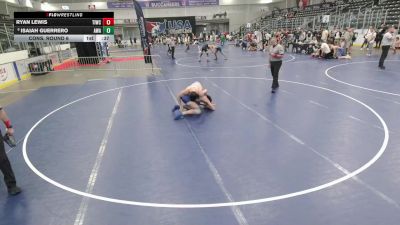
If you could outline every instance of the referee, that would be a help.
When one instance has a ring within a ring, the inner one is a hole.
[[[21,190],[16,184],[16,180],[10,163],[6,153],[5,150],[3,138],[0,138],[0,169],[4,176],[4,180],[8,190],[9,195],[15,195],[20,194]],[[4,123],[7,129],[6,131],[8,135],[13,135],[14,131],[10,121],[5,111],[0,106],[0,118]],[[3,137],[1,133],[1,129],[0,131],[0,136]]]
[[[270,56],[269,61],[270,59],[270,67],[273,80],[271,88],[272,88],[271,93],[275,93],[276,89],[279,88],[278,78],[279,76],[279,72],[282,65],[282,59],[284,55],[284,50],[283,46],[278,43],[276,38],[272,38],[270,42],[269,52]]]
[[[392,45],[395,38],[394,35],[394,27],[390,27],[386,33],[384,35],[382,41],[382,53],[380,58],[378,67],[383,70],[385,69],[384,62]]]

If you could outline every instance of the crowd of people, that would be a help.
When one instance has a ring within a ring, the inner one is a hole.
[[[194,45],[198,47],[197,48],[199,53],[199,62],[201,61],[201,57],[205,54],[207,57],[207,61],[209,61],[208,57],[210,52],[215,56],[214,60],[218,60],[218,53],[222,55],[226,61],[227,57],[223,52],[223,47],[226,43],[232,37],[228,34],[222,33],[221,34],[203,35],[196,36],[193,34],[169,35],[165,35],[157,37],[152,38],[151,44],[153,47],[158,46],[166,46],[168,55],[170,55],[172,59],[175,59],[175,50],[176,46],[181,45],[185,45],[185,52],[188,52],[190,50],[190,46]]]
[[[371,57],[373,48],[380,48],[384,39],[384,35],[391,30],[395,33],[395,28],[383,24],[377,29],[370,27],[366,33],[360,34],[356,33],[353,28],[349,28],[341,29],[337,28],[333,29],[324,28],[317,30],[296,29],[296,30],[283,29],[275,31],[265,32],[259,32],[257,31],[244,34],[241,38],[237,37],[235,41],[235,45],[249,51],[265,51],[271,38],[276,38],[278,42],[285,47],[285,51],[290,51],[294,53],[300,53],[312,55],[313,57],[329,59],[350,59],[353,52],[353,43],[355,42],[359,35],[363,35],[364,41],[361,50],[363,50],[365,45],[367,51],[366,55]],[[398,36],[395,40],[391,41],[393,50],[399,49],[400,44]]]

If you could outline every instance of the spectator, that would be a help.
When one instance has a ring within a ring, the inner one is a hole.
[[[345,40],[345,45],[347,54],[351,55],[351,48],[353,36],[354,35],[351,28],[348,28],[345,32],[343,36]]]
[[[376,35],[375,31],[373,31],[373,27],[371,25],[364,36],[364,41],[362,45],[361,46],[360,50],[362,51],[365,44],[367,46],[367,50],[369,50],[368,47],[369,49],[369,44],[368,44],[369,42],[367,38],[367,36],[371,34],[373,32],[374,32],[375,33],[375,37],[376,39]]]
[[[174,56],[175,52],[175,48],[177,43],[177,39],[175,37],[171,37],[170,46],[171,54],[171,58],[174,59],[176,58]]]
[[[396,40],[394,44],[394,54],[396,54],[396,50],[400,50],[400,37],[396,37]]]
[[[342,32],[338,29],[337,29],[334,34],[335,42],[335,44],[339,44],[340,43],[340,39],[342,36]]]
[[[373,45],[375,42],[376,37],[376,33],[372,27],[371,26],[365,37],[365,41],[366,40],[368,45],[367,46],[367,52],[368,50],[367,56],[371,56],[373,47]]]
[[[327,43],[329,32],[327,29],[325,29],[322,31],[321,38],[321,42]]]
[[[378,67],[383,70],[385,69],[384,62],[393,43],[394,39],[394,27],[392,27],[388,29],[388,30],[384,35],[382,39],[382,53],[380,58]]]
[[[376,44],[375,48],[380,48],[381,46],[381,42],[382,44],[383,37],[386,32],[387,28],[383,23],[381,26],[381,28],[377,34],[376,37]]]
[[[321,58],[329,59],[333,58],[333,56],[334,50],[330,48],[330,46],[326,43],[322,43],[321,46],[319,54],[320,59]]]

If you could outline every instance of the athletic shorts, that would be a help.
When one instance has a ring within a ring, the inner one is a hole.
[[[221,47],[217,47],[216,50],[216,52],[222,52],[222,51]]]
[[[201,51],[203,52],[207,52],[209,50],[205,48],[202,48]]]
[[[184,104],[186,104],[191,101],[190,98],[190,96],[189,95],[185,95],[181,97],[181,101],[182,100]]]

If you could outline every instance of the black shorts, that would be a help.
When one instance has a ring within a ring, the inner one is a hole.
[[[208,50],[207,48],[203,48],[202,47],[201,52],[206,52],[207,54]]]
[[[216,52],[222,52],[222,48],[221,47],[217,47],[216,50]]]

